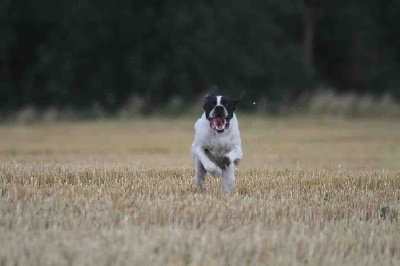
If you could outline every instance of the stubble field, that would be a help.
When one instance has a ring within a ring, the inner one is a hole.
[[[236,172],[237,177],[235,193],[228,195],[221,194],[220,180],[207,177],[209,193],[204,195],[195,187],[190,153],[194,119],[158,119],[24,125],[0,125],[0,265],[292,265],[299,264],[322,265],[400,265],[400,120],[274,119],[239,116],[244,157]]]

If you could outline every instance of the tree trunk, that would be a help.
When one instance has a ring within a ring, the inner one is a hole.
[[[318,23],[321,18],[326,12],[326,7],[318,7],[314,0],[301,0],[303,7],[302,25],[303,27],[303,50],[305,59],[308,63],[313,64],[314,62],[314,46],[316,27]]]
[[[303,15],[303,50],[305,59],[308,63],[313,64],[314,54],[314,45],[315,27],[315,23],[312,12],[309,7],[307,8]]]

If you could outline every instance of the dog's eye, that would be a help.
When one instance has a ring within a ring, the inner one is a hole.
[[[214,99],[212,102],[213,105],[216,105],[217,103],[216,99],[215,101]]]

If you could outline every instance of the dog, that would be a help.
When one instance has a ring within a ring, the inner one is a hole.
[[[235,112],[235,108],[244,96],[244,92],[236,99],[232,100],[224,96],[217,95],[218,89],[216,86],[212,86],[206,96],[204,107],[204,112],[201,117],[194,125],[195,135],[194,141],[191,147],[192,158],[195,166],[195,184],[203,191],[207,191],[205,180],[207,171],[213,178],[221,177],[222,189],[225,194],[234,190],[235,180],[234,165],[238,165],[241,160],[243,155],[239,127]]]

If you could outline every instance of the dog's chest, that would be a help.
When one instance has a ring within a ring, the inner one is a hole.
[[[216,157],[221,157],[227,153],[232,149],[232,142],[230,137],[228,136],[217,136],[219,135],[208,138],[206,144],[205,142],[204,148],[209,152]]]

